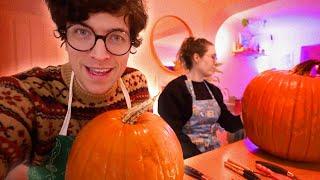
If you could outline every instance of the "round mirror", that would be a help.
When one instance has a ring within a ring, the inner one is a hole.
[[[151,45],[154,55],[161,67],[162,67],[167,71],[176,73],[180,73],[184,71],[182,65],[177,60],[176,56],[179,49],[184,39],[192,35],[191,29],[187,25],[184,21],[177,17],[169,15],[161,18],[156,22],[152,30],[151,39]]]

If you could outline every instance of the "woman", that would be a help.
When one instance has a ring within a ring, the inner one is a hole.
[[[178,53],[178,56],[188,70],[186,74],[176,78],[167,84],[159,98],[158,105],[158,112],[174,130],[181,144],[183,152],[184,158],[188,158],[213,149],[219,146],[219,142],[216,137],[215,132],[219,128],[219,124],[228,131],[231,132],[235,132],[243,127],[240,116],[235,116],[229,112],[223,101],[223,97],[219,88],[207,82],[205,78],[212,75],[215,71],[216,55],[213,44],[207,40],[202,38],[196,39],[193,37],[188,37],[183,43]]]
[[[68,152],[74,137],[85,126],[87,122],[103,112],[110,110],[130,107],[146,100],[149,96],[145,77],[138,70],[126,67],[129,55],[135,52],[134,48],[142,44],[138,34],[146,25],[147,16],[141,0],[111,0],[107,1],[95,0],[86,1],[82,0],[46,0],[51,16],[57,27],[56,35],[60,37],[68,54],[68,63],[58,66],[51,66],[43,69],[37,68],[12,76],[0,78],[0,179],[4,179],[9,171],[23,162],[29,166],[28,175],[30,179],[63,179]],[[61,151],[66,154],[54,154]],[[54,145],[59,144],[62,148]]]

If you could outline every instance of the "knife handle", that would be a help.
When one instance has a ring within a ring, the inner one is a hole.
[[[184,168],[184,173],[197,179],[202,180],[206,180],[207,178],[203,173],[192,167],[187,165],[185,165]]]
[[[243,171],[243,177],[244,177],[248,180],[260,180],[260,178],[255,174],[251,171],[246,169],[244,170]]]
[[[277,173],[282,174],[287,176],[288,174],[288,170],[285,169],[279,166],[268,162],[260,161],[256,161],[256,163],[266,167],[272,171]]]

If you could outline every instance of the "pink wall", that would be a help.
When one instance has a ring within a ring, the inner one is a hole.
[[[300,62],[300,56],[301,46],[316,44],[320,44],[320,5],[317,0],[306,0],[302,5],[300,0],[291,0],[290,3],[281,0],[271,2],[252,9],[234,15],[225,21],[218,31],[216,41],[218,56],[224,64],[221,68],[224,73],[220,75],[221,81],[221,86],[228,88],[231,95],[241,98],[246,86],[255,75],[264,70],[273,68],[280,69],[289,69]],[[258,56],[238,55],[234,56],[232,53],[232,44],[235,42],[239,32],[243,30],[241,23],[242,18],[253,18],[262,20],[266,20],[264,28],[258,28],[257,38],[261,48],[265,48],[266,52],[266,56]],[[272,34],[272,40],[269,39]]]
[[[35,66],[43,66],[60,64],[66,60],[63,48],[60,50],[60,43],[57,39],[53,37],[53,29],[55,28],[51,20],[46,7],[42,0],[33,0],[32,2],[25,0],[17,0],[15,1],[5,0],[0,1],[0,43],[1,41],[0,56],[1,63],[0,70],[0,75],[8,75],[28,69]]]

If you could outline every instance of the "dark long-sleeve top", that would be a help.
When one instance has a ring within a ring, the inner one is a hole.
[[[196,155],[201,153],[197,148],[197,146],[191,142],[191,140],[186,134],[182,132],[184,126],[192,116],[192,97],[186,86],[185,81],[187,78],[184,74],[171,81],[164,89],[159,98],[158,103],[158,112],[161,117],[169,124],[176,134],[179,140],[182,147],[183,153],[184,158],[188,158]],[[217,122],[226,130],[230,132],[234,132],[244,127],[243,126],[240,117],[241,116],[235,116],[229,111],[224,103],[222,94],[219,88],[212,84],[206,81],[207,84],[214,97],[218,103],[221,109],[221,113]],[[195,92],[196,100],[201,100],[212,99],[212,98],[205,85],[204,82],[198,82],[192,81],[193,86]]]

